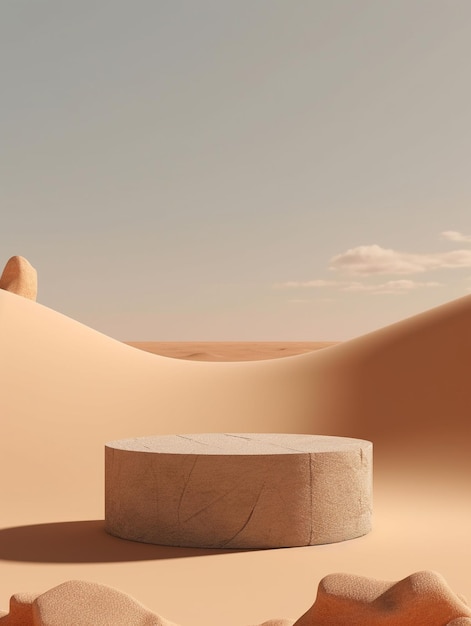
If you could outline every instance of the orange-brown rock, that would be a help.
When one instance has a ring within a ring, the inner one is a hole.
[[[170,622],[151,612],[131,597],[112,588],[107,586],[85,581],[68,581],[39,596],[33,603],[33,610],[34,626],[107,626],[111,625],[134,626],[173,626]]]
[[[115,589],[101,584],[84,581],[72,580],[64,583],[42,594],[16,594],[11,598],[9,615],[0,614],[0,626],[111,626],[176,626],[171,622],[162,618],[148,610],[130,596]]]
[[[380,581],[370,578],[346,574],[334,574],[326,576],[319,584],[317,598],[312,607],[297,621],[277,618],[263,622],[260,626],[471,626],[471,609],[461,598],[454,593],[438,573],[423,570],[397,582]],[[10,601],[10,614],[0,613],[0,626],[111,626],[175,626],[177,625],[148,610],[130,596],[111,587],[92,582],[74,580],[66,582],[42,594],[15,594]]]
[[[1,626],[34,626],[33,615],[33,602],[39,594],[24,592],[13,594],[10,600],[9,614],[0,613],[0,622]]]
[[[0,288],[5,290],[35,301],[37,297],[37,273],[35,269],[24,257],[18,256],[13,256],[8,261],[0,278]]]
[[[421,571],[413,574],[397,582],[380,581],[370,578],[346,574],[333,574],[325,577],[319,584],[317,598],[312,607],[294,624],[297,626],[464,626],[471,617],[471,610],[449,587],[445,581],[439,574],[429,571]]]

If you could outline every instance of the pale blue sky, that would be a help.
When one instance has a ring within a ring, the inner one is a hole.
[[[39,301],[107,334],[123,340],[344,340],[469,293],[471,286],[471,2],[467,0],[167,0],[13,0],[0,3],[0,74],[2,78],[0,157],[1,255],[4,263],[14,254],[24,255],[39,271]]]

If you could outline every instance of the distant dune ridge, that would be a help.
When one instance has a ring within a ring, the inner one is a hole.
[[[33,266],[23,257],[19,256],[13,256],[7,262],[0,278],[0,288],[35,301],[37,297],[37,273]]]
[[[313,552],[308,566],[325,576],[337,554],[355,555],[348,567],[374,567],[374,572],[387,572],[393,559],[411,558],[420,542],[427,541],[426,567],[417,562],[417,569],[425,570],[437,559],[448,564],[447,578],[466,562],[469,539],[469,521],[460,502],[451,498],[451,486],[469,495],[471,408],[471,294],[361,337],[320,350],[290,357],[250,362],[250,349],[244,362],[202,362],[170,358],[148,353],[114,340],[34,301],[35,275],[18,256],[0,278],[0,364],[2,431],[0,442],[0,491],[3,529],[0,528],[0,593],[22,588],[57,588],[57,583],[70,578],[70,565],[62,555],[68,548],[63,520],[100,520],[103,515],[104,485],[103,472],[104,446],[107,441],[158,434],[220,432],[301,433],[353,437],[374,442],[375,488],[384,501],[392,479],[402,497],[392,496],[393,530],[383,536],[379,528],[357,544]],[[415,575],[382,591],[375,582],[349,574],[350,578],[327,578],[314,606],[298,622],[298,626],[327,626],[338,624],[322,606],[350,612],[345,624],[399,626],[390,606],[406,606],[416,617],[415,626],[463,626],[470,623],[469,610],[433,575]],[[202,555],[191,559],[153,560],[148,571],[144,556],[138,565],[126,556],[118,567],[98,561],[81,534],[83,546],[82,576],[113,582],[119,575],[125,589],[137,597],[146,590],[146,605],[157,605],[169,595],[155,596],[154,572],[162,573],[157,588],[178,570],[178,581],[190,571],[193,602],[207,592],[206,573],[213,562]],[[52,566],[44,556],[32,568],[24,548],[41,524],[51,525],[49,536],[60,534],[65,545],[53,551]],[[402,490],[412,494],[412,507],[421,497],[427,507],[415,535],[410,535],[400,516],[405,507]],[[240,563],[260,564],[265,561],[248,553],[217,558],[222,570],[212,582],[217,585]],[[286,573],[286,584],[302,585],[303,568]],[[451,504],[460,512],[452,527],[441,525]],[[16,610],[28,613],[29,595],[18,595]],[[440,540],[455,541],[452,556],[440,551]],[[272,564],[267,563],[262,576],[277,585]],[[180,612],[182,592],[179,585],[171,611]],[[212,596],[223,615],[229,598]],[[186,624],[211,624],[205,618],[191,615]],[[275,554],[278,563],[291,562],[286,550]],[[398,537],[406,543],[397,545],[394,555],[387,546]],[[22,624],[4,615],[1,624]],[[426,500],[427,488],[436,499]],[[181,623],[167,609],[161,611]],[[469,571],[461,579],[468,585]],[[234,611],[247,610],[239,604]],[[80,522],[70,522],[76,530]]]
[[[154,354],[176,358],[199,361],[249,361],[282,358],[311,352],[338,344],[340,342],[267,342],[243,341],[231,342],[227,341],[205,342],[162,342],[142,342],[126,342],[126,344]]]
[[[471,610],[464,601],[454,594],[442,577],[434,572],[424,571],[415,573],[400,581],[394,583],[346,574],[332,574],[320,581],[316,600],[311,608],[298,620],[280,619],[265,621],[262,626],[471,626]],[[92,582],[72,580],[64,583],[42,594],[18,594],[11,597],[9,613],[0,618],[0,625],[14,626],[176,626],[175,624],[148,610],[128,595],[110,587]]]

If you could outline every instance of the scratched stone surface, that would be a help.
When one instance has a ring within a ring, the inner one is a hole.
[[[347,540],[366,534],[371,528],[372,500],[372,443],[363,440],[338,437],[286,434],[221,433],[207,434],[192,434],[143,437],[110,442],[105,445],[105,525],[109,533],[122,538],[163,545],[232,549],[255,549],[312,545]]]

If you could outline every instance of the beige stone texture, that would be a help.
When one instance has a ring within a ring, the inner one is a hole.
[[[347,574],[334,574],[326,576],[320,581],[316,600],[311,608],[298,620],[278,618],[265,621],[259,626],[468,626],[471,622],[471,610],[450,588],[440,574],[430,571],[417,572],[398,582],[389,582]],[[11,598],[9,614],[0,618],[0,626],[178,626],[148,610],[130,596],[111,587],[92,582],[71,580],[40,594],[16,594]]]
[[[233,433],[204,434],[146,437],[110,442],[105,447],[105,510],[106,528],[109,533],[127,539],[164,545],[218,548],[269,548],[312,545],[347,540],[366,534],[371,528],[372,498],[372,443],[363,440],[313,435]]]
[[[404,579],[394,583],[348,574],[334,574],[327,576],[320,581],[316,600],[312,607],[296,622],[295,626],[451,626],[457,626],[456,619],[471,618],[471,610],[450,588],[440,574],[430,571],[422,571],[413,574]]]
[[[87,581],[73,580],[63,583],[42,594],[15,594],[10,601],[10,612],[0,617],[0,626],[176,626],[171,622],[162,618],[148,610],[130,596],[111,587]]]
[[[172,626],[172,623],[149,611],[128,595],[105,585],[84,581],[68,581],[39,596],[33,603],[33,626],[164,626]]]
[[[35,301],[37,297],[37,273],[35,269],[24,257],[18,256],[13,256],[7,262],[0,278],[0,289],[5,290]]]

